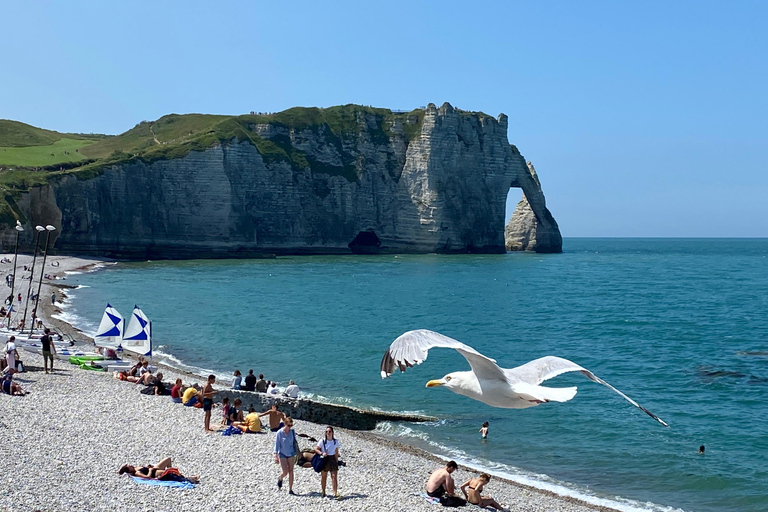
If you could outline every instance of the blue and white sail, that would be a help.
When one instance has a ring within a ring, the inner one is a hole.
[[[124,324],[124,320],[120,313],[108,303],[104,313],[96,335],[94,337],[95,346],[118,349],[121,345],[123,337]]]
[[[129,322],[122,339],[122,348],[139,355],[150,356],[152,352],[151,339],[151,323],[138,306],[135,306]]]

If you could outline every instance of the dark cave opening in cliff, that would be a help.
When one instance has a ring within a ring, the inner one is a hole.
[[[347,246],[356,254],[374,254],[378,253],[382,243],[378,236],[372,231],[361,231]]]

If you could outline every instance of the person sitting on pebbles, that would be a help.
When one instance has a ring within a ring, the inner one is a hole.
[[[172,467],[172,461],[170,457],[162,459],[157,465],[151,465],[143,466],[138,469],[134,466],[126,464],[119,469],[118,474],[120,475],[127,473],[132,476],[145,479],[151,479],[167,481],[189,482],[195,484],[199,483],[199,476],[186,477],[181,474],[178,469]]]
[[[490,475],[483,473],[477,477],[469,480],[463,484],[460,487],[468,502],[483,508],[489,507],[489,506],[499,510],[506,510],[492,498],[487,496],[482,496],[481,493],[484,487],[491,479]]]
[[[17,370],[8,367],[4,373],[1,384],[2,389],[3,393],[10,395],[17,396],[23,396],[29,394],[18,384],[12,381],[12,376],[14,373],[18,373]]]

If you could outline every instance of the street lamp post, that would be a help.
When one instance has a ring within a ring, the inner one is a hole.
[[[20,331],[20,334],[23,333],[26,321],[26,317],[32,288],[33,284],[34,272],[35,265],[39,244],[40,233],[46,229],[42,226],[39,225],[35,227],[37,231],[35,247],[31,271],[30,281],[30,285],[29,285],[23,318]]]
[[[51,225],[46,225],[45,229],[47,232],[43,261],[40,273],[39,283],[36,297],[34,311],[32,326],[29,334],[32,334],[34,330],[34,317],[38,317],[38,308],[42,283],[49,244],[50,235],[52,231],[55,231],[55,227]]]
[[[13,267],[13,271],[11,283],[11,290],[8,315],[8,328],[10,328],[11,318],[11,312],[13,309],[13,305],[15,300],[14,293],[17,263],[18,251],[18,245],[20,233],[25,230],[17,219],[15,228],[17,232],[14,257]]]

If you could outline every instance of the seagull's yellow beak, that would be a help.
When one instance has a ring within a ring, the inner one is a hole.
[[[426,383],[426,387],[433,387],[442,386],[444,383],[445,382],[441,379],[437,379],[439,380],[431,380]]]

